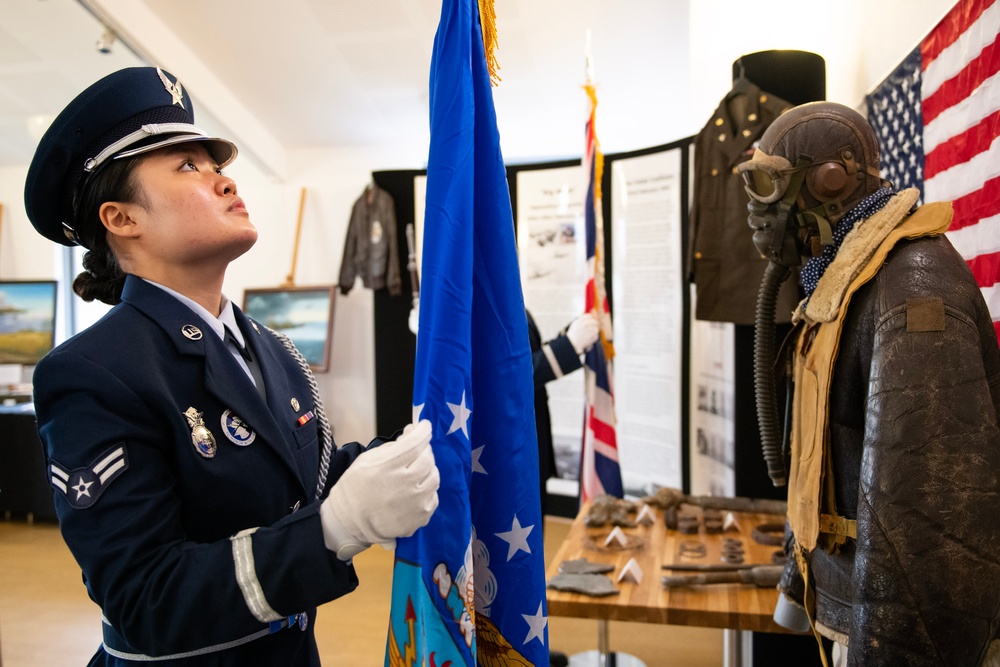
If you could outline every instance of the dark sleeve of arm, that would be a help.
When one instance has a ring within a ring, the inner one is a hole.
[[[853,617],[848,663],[865,666],[962,664],[978,665],[998,626],[1000,589],[1000,434],[984,364],[981,332],[970,309],[952,307],[946,299],[942,306],[944,330],[907,331],[907,304],[898,306],[883,316],[875,335],[858,502],[858,539],[854,574]]]
[[[699,176],[699,167],[703,157],[699,155],[699,141],[701,133],[695,139],[694,157],[691,161],[690,172],[693,181],[692,200],[689,214],[688,235],[686,253],[686,274],[689,282],[695,282],[695,252],[700,212],[699,199],[703,185]],[[684,158],[687,159],[687,153]]]
[[[533,352],[534,379],[536,386],[543,385],[551,380],[556,379],[581,367],[582,363],[580,357],[576,352],[566,335],[562,335],[542,345],[541,349]]]
[[[389,255],[387,265],[386,286],[392,296],[400,295],[402,291],[402,284],[400,268],[400,261],[398,248],[397,225],[394,202],[390,194],[386,193],[387,200],[385,217],[386,223],[386,232],[389,244]]]
[[[362,231],[363,221],[359,214],[358,201],[353,207],[344,246],[338,283],[341,293],[346,295],[352,288],[357,275],[356,261],[358,238]]]

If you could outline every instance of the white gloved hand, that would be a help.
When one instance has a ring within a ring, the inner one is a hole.
[[[600,331],[598,320],[592,313],[588,312],[576,318],[569,324],[566,335],[578,355],[583,353],[587,350],[598,340]]]
[[[413,299],[413,306],[409,314],[408,321],[408,327],[413,334],[417,336],[419,325],[419,298]]]
[[[325,545],[342,560],[347,560],[377,542],[388,549],[395,548],[395,538],[411,536],[417,529],[427,524],[438,505],[437,491],[441,481],[431,446],[431,426],[429,421],[422,420],[415,425],[408,425],[400,437],[361,454],[347,469],[335,484],[320,509]]]

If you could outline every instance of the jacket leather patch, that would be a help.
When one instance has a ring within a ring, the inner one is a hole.
[[[906,299],[907,319],[907,333],[941,331],[945,330],[945,314],[943,300],[939,297],[928,297],[926,298],[910,298]]]

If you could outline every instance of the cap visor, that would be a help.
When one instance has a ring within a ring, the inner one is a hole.
[[[235,159],[238,153],[237,147],[230,141],[223,139],[194,134],[176,134],[145,145],[118,153],[111,159],[117,159],[149,152],[168,146],[192,142],[205,142],[209,152],[220,168],[227,166]]]

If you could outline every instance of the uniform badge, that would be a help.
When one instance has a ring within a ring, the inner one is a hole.
[[[201,455],[206,458],[213,458],[217,450],[217,446],[214,437],[205,425],[201,414],[191,406],[183,413],[192,429],[191,434],[192,442],[196,450]]]
[[[157,68],[157,72],[162,83],[163,83],[165,90],[172,96],[172,103],[184,108],[183,99],[183,88],[179,80],[175,82],[170,82],[170,81],[160,68]]]
[[[256,434],[242,419],[227,409],[223,413],[221,419],[221,423],[224,435],[232,442],[239,446],[248,446],[254,441]]]
[[[290,404],[293,410],[293,411],[298,412],[300,409],[300,404],[297,398],[293,397],[292,397],[290,401]]]
[[[181,329],[182,334],[186,337],[191,340],[196,341],[201,339],[203,335],[201,330],[197,326],[189,324],[185,324]]]
[[[85,509],[95,504],[106,488],[128,468],[128,460],[125,444],[120,444],[101,454],[90,466],[69,471],[51,458],[49,466],[51,486],[62,493],[72,508]]]

